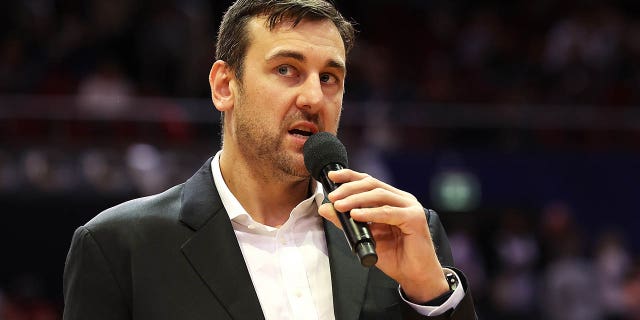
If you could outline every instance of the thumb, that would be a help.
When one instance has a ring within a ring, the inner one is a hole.
[[[320,215],[331,222],[337,227],[341,229],[342,229],[341,223],[340,222],[337,216],[337,212],[334,208],[332,203],[324,203],[319,207],[318,211]]]

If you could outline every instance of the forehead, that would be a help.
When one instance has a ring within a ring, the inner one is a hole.
[[[304,19],[294,26],[292,20],[284,20],[278,24],[271,31],[267,25],[266,17],[253,17],[247,25],[248,43],[248,53],[253,52],[261,52],[266,54],[273,50],[290,50],[309,51],[309,53],[320,54],[325,56],[329,59],[339,60],[344,63],[346,59],[345,48],[340,34],[336,26],[329,19],[316,20]]]

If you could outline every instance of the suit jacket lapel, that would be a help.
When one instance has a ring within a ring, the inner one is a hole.
[[[230,221],[221,201],[214,184],[210,167],[210,158],[199,171],[185,183],[182,198],[181,220],[196,232],[189,240],[183,244],[182,249],[184,255],[209,288],[217,300],[225,307],[231,318],[236,319],[264,319],[263,313]]]
[[[336,227],[330,222],[324,220],[324,226],[329,254],[331,272],[334,312],[337,320],[346,319],[358,319],[363,305],[369,269],[361,266],[360,262],[351,250],[344,235],[343,231]]]

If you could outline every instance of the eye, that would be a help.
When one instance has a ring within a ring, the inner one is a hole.
[[[277,67],[277,73],[284,76],[294,76],[295,74],[295,70],[292,66],[288,65],[281,65]]]
[[[323,83],[330,84],[334,84],[338,82],[338,78],[333,75],[328,73],[324,73],[320,75],[320,81]]]

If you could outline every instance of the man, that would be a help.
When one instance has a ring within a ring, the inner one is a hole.
[[[327,195],[334,205],[323,203],[325,196],[321,185],[312,179],[304,166],[302,147],[309,135],[322,131],[337,133],[346,74],[346,56],[354,37],[353,27],[328,3],[322,0],[238,0],[225,14],[218,34],[217,57],[209,76],[214,106],[223,114],[223,148],[186,182],[157,195],[127,202],[103,212],[76,231],[67,260],[64,279],[65,319],[396,319],[415,318],[464,319],[475,318],[471,296],[462,273],[441,267],[453,264],[448,242],[436,214],[427,210],[412,196],[365,174],[346,169],[330,173],[330,178],[343,186]],[[375,267],[363,269],[339,230],[334,206],[340,212],[350,211],[353,219],[369,222],[376,243],[379,259]]]

